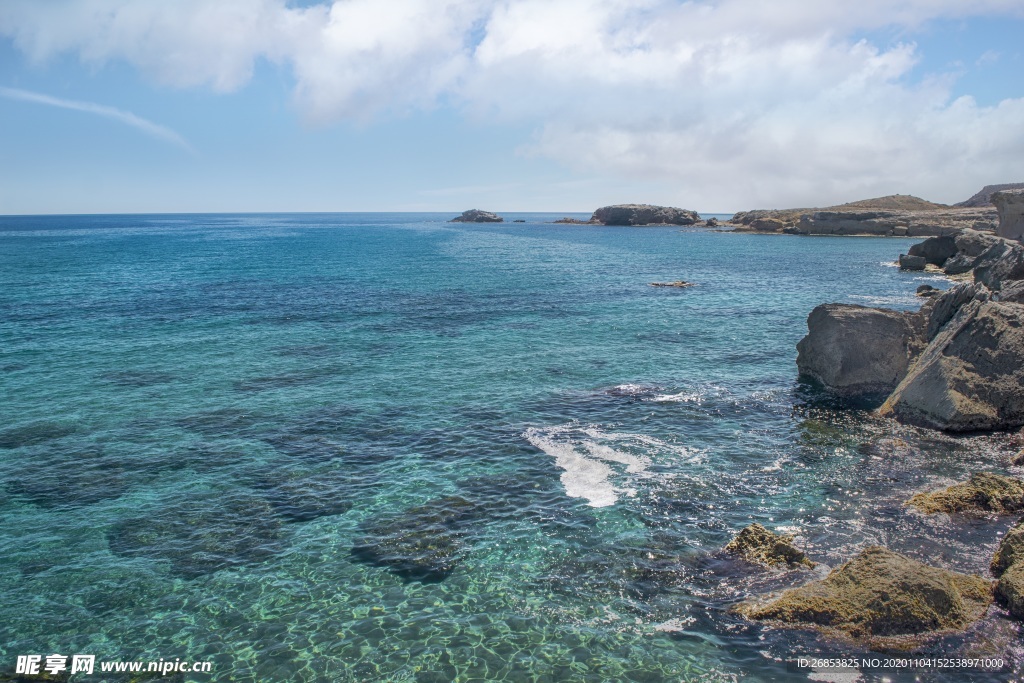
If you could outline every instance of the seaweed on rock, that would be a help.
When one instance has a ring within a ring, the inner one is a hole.
[[[746,527],[724,548],[725,552],[738,556],[751,563],[771,568],[785,566],[793,568],[802,566],[812,568],[817,565],[807,557],[804,552],[792,545],[793,537],[775,534],[760,524],[754,523]]]
[[[464,558],[468,549],[465,541],[466,521],[478,510],[478,505],[460,496],[446,496],[409,509],[401,513],[385,515],[362,524],[362,536],[357,539],[352,549],[352,557],[358,561],[385,568],[405,580],[435,583],[444,580]]]
[[[142,557],[169,562],[173,573],[186,578],[194,578],[230,567],[257,564],[271,558],[280,550],[281,536],[280,522],[276,518],[270,505],[263,498],[242,494],[225,499],[193,498],[177,501],[154,516],[126,519],[115,524],[106,535],[111,552],[128,557]]]
[[[997,474],[985,472],[972,473],[968,481],[956,484],[942,490],[916,494],[907,502],[908,506],[914,507],[927,515],[940,512],[951,513],[974,511],[1000,513],[1009,513],[1024,510],[1024,482]]]

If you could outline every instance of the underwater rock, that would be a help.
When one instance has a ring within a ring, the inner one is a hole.
[[[724,548],[725,552],[739,556],[748,562],[772,568],[785,565],[791,568],[802,566],[812,568],[816,566],[802,551],[792,545],[793,537],[775,534],[760,524],[754,523],[741,530]]]
[[[178,500],[154,516],[121,520],[107,532],[108,545],[115,554],[128,557],[142,557],[170,562],[172,572],[185,578],[194,578],[230,567],[254,564],[268,560],[280,550],[281,528],[269,504],[261,498],[250,495],[236,495],[226,499],[207,496]]]
[[[1004,536],[990,564],[990,570],[994,576],[999,577],[1013,565],[1024,559],[1024,520],[1020,520],[1008,530]]]
[[[878,412],[915,425],[958,432],[1016,428],[1024,424],[1024,304],[973,300],[965,304],[931,342]]]
[[[353,508],[355,499],[365,491],[367,479],[338,469],[305,473],[285,472],[276,470],[265,473],[253,484],[253,488],[260,490],[278,515],[290,522],[307,522],[323,517],[344,514]]]
[[[915,315],[896,311],[845,304],[824,304],[816,307],[807,318],[808,334],[797,344],[798,354],[797,363],[800,374],[817,380],[832,392],[843,395],[883,394],[893,390],[905,375],[912,359],[923,345],[919,335],[920,319]]]
[[[119,497],[129,489],[126,464],[114,458],[105,457],[101,449],[89,449],[67,452],[62,449],[54,449],[49,453],[39,454],[28,462],[21,470],[20,476],[6,480],[4,487],[11,497],[40,507],[57,509],[80,507]]]
[[[70,680],[70,675],[66,671],[56,675],[50,674],[41,669],[39,674],[21,674],[6,672],[0,673],[0,683],[65,683]],[[45,661],[42,661],[41,666],[45,666]]]
[[[59,439],[72,434],[78,430],[73,426],[61,423],[45,421],[40,421],[17,427],[10,428],[0,432],[0,449],[13,449],[37,445],[53,440]]]
[[[914,495],[906,504],[916,508],[927,515],[940,512],[951,513],[972,511],[1002,513],[1010,513],[1024,509],[1024,482],[993,473],[980,472],[972,474],[967,482],[959,483],[942,490]]]
[[[503,218],[494,213],[475,209],[465,211],[459,216],[452,219],[448,222],[478,223],[493,222],[504,222]]]
[[[929,638],[962,630],[983,616],[992,600],[992,587],[989,581],[977,576],[965,575],[926,565],[878,546],[868,548],[821,580],[787,591],[774,598],[749,600],[737,606],[736,611],[752,620],[769,622],[782,627],[814,629],[831,636],[849,639],[872,648],[907,650],[918,646]]]
[[[468,549],[464,539],[465,521],[477,508],[477,504],[459,496],[447,496],[407,510],[402,513],[385,515],[361,524],[362,536],[357,539],[352,549],[352,557],[358,561],[385,568],[407,581],[434,583],[444,580],[463,559]]]

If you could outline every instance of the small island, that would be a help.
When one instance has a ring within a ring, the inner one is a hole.
[[[460,216],[453,218],[448,222],[469,223],[497,223],[504,222],[503,218],[492,212],[484,211],[476,209],[472,209],[463,212]]]

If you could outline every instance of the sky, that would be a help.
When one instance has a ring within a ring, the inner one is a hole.
[[[1024,180],[1024,0],[408,0],[289,1],[285,0],[0,0],[0,214],[317,211],[460,211],[471,208],[501,211],[588,212],[605,204],[637,202],[724,213],[750,209],[818,206],[899,193],[945,203],[962,201],[987,184]]]

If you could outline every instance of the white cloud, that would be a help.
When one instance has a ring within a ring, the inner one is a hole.
[[[89,113],[120,122],[138,129],[151,136],[178,146],[190,152],[195,153],[193,149],[181,135],[167,127],[147,120],[127,111],[95,103],[63,99],[50,96],[45,94],[19,89],[0,87],[0,96],[11,99]]]
[[[113,61],[127,61],[162,84],[230,91],[248,83],[257,60],[266,59],[289,68],[295,79],[295,103],[309,121],[367,120],[383,112],[408,112],[449,101],[478,119],[532,124],[537,132],[522,152],[547,157],[588,172],[673,182],[679,189],[673,200],[693,205],[733,206],[826,203],[877,193],[912,192],[939,200],[956,200],[984,182],[1015,181],[1024,140],[1024,99],[1009,99],[994,107],[981,107],[969,98],[951,99],[951,73],[911,86],[906,78],[920,57],[913,42],[880,47],[857,37],[878,28],[914,29],[932,20],[976,16],[1024,16],[1021,0],[816,0],[692,0],[347,0],[299,8],[283,0],[53,0],[6,0],[0,8],[0,32],[36,62],[68,53],[97,68]]]

